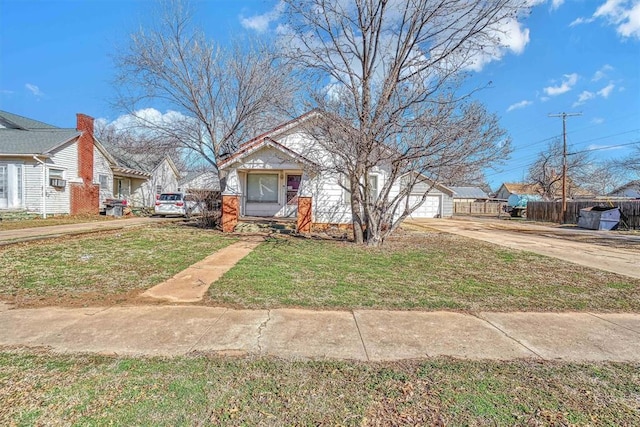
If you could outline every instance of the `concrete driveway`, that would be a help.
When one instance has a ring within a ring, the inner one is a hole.
[[[586,266],[640,279],[640,235],[624,234],[613,231],[602,231],[584,230],[573,227],[565,228],[541,225],[511,220],[463,218],[459,219],[425,219],[406,221],[407,228],[417,230],[437,230],[520,250],[524,250]]]
[[[140,226],[153,223],[171,221],[182,221],[182,218],[173,219],[169,218],[137,217],[127,217],[109,221],[95,221],[63,225],[38,227],[10,230],[0,231],[0,246],[20,242],[40,240],[59,237],[66,235],[77,235],[101,231],[115,230]]]

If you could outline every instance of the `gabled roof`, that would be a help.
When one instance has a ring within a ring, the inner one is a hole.
[[[400,177],[400,179],[410,174],[420,175],[420,179],[416,182],[427,182],[431,184],[435,188],[444,193],[446,193],[451,196],[455,195],[453,189],[437,182],[422,173],[414,171],[404,172]]]
[[[242,150],[244,148],[262,140],[267,137],[271,138],[275,138],[275,136],[287,131],[300,125],[304,122],[320,113],[316,108],[302,115],[291,120],[281,124],[270,130],[264,133],[253,138],[246,142],[241,144],[237,152]]]
[[[20,116],[15,114],[0,110],[0,126],[12,129],[34,130],[41,129],[47,129],[52,130],[59,129],[58,127],[51,125],[32,119]]]
[[[504,186],[507,191],[512,194],[520,195],[539,194],[540,192],[540,186],[536,184],[520,183],[503,183],[502,186]]]
[[[10,113],[4,111],[0,111],[0,154],[30,155],[35,154],[40,155],[49,153],[60,146],[80,136],[81,132],[75,129],[64,128],[60,128],[41,122],[23,117]]]
[[[448,187],[455,192],[453,198],[472,199],[489,199],[488,194],[478,187]]]
[[[157,168],[166,160],[176,176],[179,178],[180,174],[172,159],[167,155],[161,152],[156,153],[152,152],[147,152],[143,154],[137,153],[132,153],[121,147],[117,147],[111,144],[102,143],[101,146],[109,155],[111,160],[115,162],[112,167],[115,172],[132,175],[150,177]]]
[[[640,180],[632,180],[610,192],[609,195],[612,195],[625,190],[629,188],[636,187],[640,188]]]
[[[313,167],[319,166],[305,157],[281,144],[267,136],[260,139],[253,139],[248,143],[242,145],[240,149],[232,156],[219,163],[219,169],[223,169],[228,166],[266,147],[271,147],[282,152],[297,161]]]

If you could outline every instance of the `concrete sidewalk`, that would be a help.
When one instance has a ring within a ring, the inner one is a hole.
[[[219,250],[200,261],[188,267],[184,270],[165,281],[153,287],[142,293],[140,297],[167,300],[173,302],[197,302],[202,300],[210,285],[232,268],[236,263],[247,255],[265,239],[258,237],[247,237],[242,240]]]
[[[63,225],[51,226],[37,227],[22,229],[0,231],[0,246],[2,245],[53,238],[69,235],[77,235],[100,231],[104,231],[115,230],[139,226],[166,221],[175,221],[171,219],[142,217],[137,217],[133,218],[124,218],[108,221],[98,221]]]
[[[480,313],[476,315],[448,312],[389,311],[366,310],[344,311],[315,311],[294,309],[244,310],[197,306],[142,306],[74,309],[54,308],[9,310],[7,305],[0,304],[0,346],[47,347],[57,352],[85,352],[123,355],[176,356],[199,352],[233,355],[267,355],[290,359],[342,359],[368,361],[394,360],[448,356],[459,358],[508,360],[522,358],[573,361],[621,361],[640,362],[640,314],[542,313]]]

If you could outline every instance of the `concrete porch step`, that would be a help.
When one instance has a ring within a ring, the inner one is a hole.
[[[284,234],[290,234],[295,233],[297,224],[295,218],[274,218],[252,217],[245,217],[243,218],[239,218],[238,223],[235,227],[234,232],[241,233],[251,233],[262,232]]]

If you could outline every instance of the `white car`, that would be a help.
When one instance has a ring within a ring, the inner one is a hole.
[[[160,194],[155,203],[154,213],[159,216],[174,215],[188,217],[192,215],[201,213],[201,207],[199,202],[190,195],[186,195],[182,193],[176,192],[174,193],[164,193]]]

